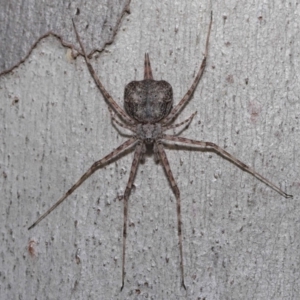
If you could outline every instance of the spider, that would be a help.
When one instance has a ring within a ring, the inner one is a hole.
[[[135,148],[129,177],[123,197],[124,205],[123,232],[122,263],[122,281],[121,290],[123,289],[125,276],[125,249],[127,233],[128,201],[138,166],[140,161],[143,161],[147,149],[152,149],[156,161],[161,163],[166,174],[176,199],[177,213],[177,225],[179,244],[180,261],[181,285],[185,290],[182,236],[182,227],[180,193],[178,186],[171,170],[169,162],[164,149],[164,144],[174,144],[191,145],[194,147],[212,151],[225,158],[233,163],[243,170],[251,174],[286,198],[292,197],[278,187],[267,179],[217,145],[211,142],[199,141],[189,139],[175,135],[170,135],[165,133],[167,130],[176,128],[184,125],[187,127],[191,122],[195,114],[192,114],[188,119],[176,124],[171,123],[176,118],[192,96],[202,76],[205,69],[208,52],[209,39],[212,25],[212,12],[207,35],[204,57],[199,70],[191,86],[179,103],[173,107],[173,94],[171,85],[167,82],[163,80],[159,81],[154,80],[150,63],[149,53],[145,53],[144,66],[144,80],[140,81],[132,81],[125,87],[124,98],[125,111],[116,103],[107,91],[96,74],[92,65],[90,62],[80,38],[73,19],[74,29],[89,71],[97,86],[108,103],[113,123],[130,130],[133,133],[129,139],[103,158],[95,162],[69,190],[48,210],[42,215],[27,229],[32,229],[71,194],[88,178],[96,171],[101,168],[110,163],[121,154],[131,148]]]

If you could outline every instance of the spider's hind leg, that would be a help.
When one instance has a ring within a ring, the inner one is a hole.
[[[180,193],[179,189],[172,172],[165,152],[163,146],[159,141],[157,144],[156,142],[157,151],[161,162],[169,181],[174,194],[176,198],[177,212],[177,221],[178,221],[177,225],[179,242],[180,260],[181,281],[181,285],[186,291],[186,288],[184,278],[184,274],[183,253],[183,249],[182,228],[181,208]]]
[[[125,274],[125,259],[127,231],[128,208],[128,201],[131,190],[136,173],[140,160],[141,155],[143,147],[143,144],[139,141],[136,147],[133,160],[127,185],[124,194],[123,199],[124,203],[124,207],[123,228],[123,238],[122,259],[122,279],[121,292],[124,286]]]

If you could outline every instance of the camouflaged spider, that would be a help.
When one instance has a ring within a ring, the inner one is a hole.
[[[133,134],[130,138],[109,154],[100,160],[94,163],[87,171],[71,188],[64,196],[60,199],[32,225],[28,228],[30,229],[34,227],[60,204],[71,194],[88,178],[97,170],[112,162],[113,160],[127,149],[135,147],[134,156],[127,185],[123,196],[124,206],[123,240],[122,259],[122,285],[121,290],[124,286],[125,270],[125,250],[127,231],[128,200],[139,163],[143,158],[147,148],[152,148],[156,160],[162,164],[176,198],[178,223],[177,224],[179,243],[180,260],[181,284],[185,289],[183,255],[180,192],[171,170],[166,154],[164,150],[163,144],[178,143],[185,145],[190,145],[206,150],[211,150],[224,157],[245,171],[251,174],[286,198],[293,197],[287,194],[278,187],[239,160],[217,145],[211,142],[197,141],[173,135],[165,134],[165,131],[184,125],[188,125],[192,120],[195,114],[193,114],[187,119],[180,123],[172,125],[172,122],[192,96],[203,73],[205,68],[208,51],[209,38],[212,24],[212,13],[207,34],[205,52],[200,68],[190,88],[184,96],[174,108],[173,105],[173,94],[171,85],[165,81],[157,81],[153,79],[149,56],[146,52],[145,56],[144,67],[144,80],[140,81],[132,81],[125,88],[124,103],[125,111],[117,104],[106,90],[97,76],[87,56],[73,21],[74,29],[87,65],[90,73],[101,92],[109,105],[112,119],[116,124],[130,130]],[[113,109],[119,119],[116,118],[110,109]]]

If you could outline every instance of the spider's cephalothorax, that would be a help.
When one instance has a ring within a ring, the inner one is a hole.
[[[173,93],[171,85],[165,81],[158,81],[151,79],[145,79],[141,81],[133,81],[128,84],[125,88],[124,97],[124,104],[125,110],[130,117],[141,123],[155,123],[161,120],[169,114],[172,108],[173,102]]]
[[[124,285],[125,271],[125,250],[127,230],[128,199],[132,188],[138,165],[145,151],[146,145],[152,145],[155,157],[159,160],[163,167],[167,176],[176,199],[176,207],[178,220],[177,225],[179,244],[181,279],[181,284],[185,289],[184,276],[183,251],[180,192],[171,170],[170,165],[165,152],[164,147],[171,143],[176,144],[191,145],[195,148],[207,150],[211,150],[222,156],[236,165],[243,170],[251,174],[286,198],[292,197],[251,168],[214,143],[183,138],[176,135],[165,134],[166,130],[190,124],[195,114],[180,123],[172,125],[172,122],[178,115],[190,99],[205,69],[209,38],[212,22],[212,14],[206,41],[205,53],[199,70],[190,88],[176,106],[172,108],[173,100],[172,87],[165,81],[155,81],[153,79],[149,56],[147,53],[145,56],[144,81],[134,81],[128,84],[125,89],[125,111],[118,105],[106,90],[100,80],[97,76],[82,44],[74,23],[75,32],[90,73],[110,107],[111,117],[113,122],[121,126],[130,130],[133,134],[129,139],[103,158],[93,164],[71,188],[65,195],[64,195],[34,223],[28,228],[30,229],[34,227],[60,204],[71,194],[88,178],[97,170],[112,162],[130,148],[135,148],[134,155],[129,177],[123,197],[124,205],[123,234],[122,267],[122,289]],[[112,108],[118,117],[118,119],[111,111]]]
[[[172,108],[173,102],[173,91],[171,85],[167,82],[162,80],[158,81],[154,80],[153,78],[149,55],[146,52],[145,56],[144,67],[144,80],[140,81],[132,81],[125,87],[124,98],[124,102],[125,110],[131,118],[138,122],[135,132],[138,139],[147,145],[150,145],[162,138],[163,131],[160,122],[162,120],[167,116],[168,116]],[[156,157],[156,161],[158,161],[157,151],[153,151]],[[143,145],[143,152],[145,152],[145,146]],[[140,160],[144,160],[142,156]]]
[[[141,124],[150,123],[156,123],[168,116],[172,109],[173,103],[173,93],[172,86],[167,82],[163,80],[159,81],[154,80],[151,67],[149,55],[146,52],[144,63],[144,80],[140,81],[132,81],[125,87],[124,96],[124,106],[127,113],[131,118]]]

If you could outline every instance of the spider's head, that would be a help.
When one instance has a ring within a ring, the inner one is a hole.
[[[155,123],[161,120],[167,116],[170,112],[172,108],[173,100],[173,93],[171,85],[165,81],[157,81],[150,79],[146,79],[141,81],[132,81],[125,87],[124,98],[125,104],[124,102],[125,109],[129,116],[141,123]]]

